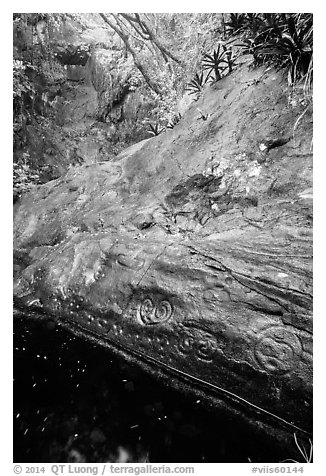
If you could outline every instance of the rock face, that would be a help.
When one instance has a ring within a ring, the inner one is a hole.
[[[26,60],[28,46],[38,59],[37,67],[29,70],[28,77],[35,91],[32,100],[26,101],[24,119],[20,121],[16,120],[14,143],[14,163],[26,162],[24,154],[29,156],[29,166],[39,177],[40,182],[44,183],[64,175],[71,165],[94,163],[106,160],[111,156],[115,156],[126,145],[145,138],[149,136],[142,121],[154,105],[144,100],[144,88],[140,86],[139,74],[132,61],[124,58],[125,52],[118,49],[109,29],[104,26],[100,16],[96,14],[86,14],[82,16],[87,25],[83,27],[72,18],[51,28],[42,17],[33,27],[30,23],[24,31],[18,28],[14,28],[14,43],[15,59]],[[138,127],[130,126],[138,121]]]
[[[312,411],[312,198],[311,111],[300,103],[299,96],[290,98],[281,75],[265,67],[252,70],[243,64],[234,74],[207,88],[200,101],[193,103],[174,129],[128,148],[113,161],[91,164],[70,169],[64,177],[41,186],[26,195],[15,207],[15,300],[18,308],[53,316],[73,331],[115,350],[170,383],[202,395],[218,408],[245,422],[291,450],[294,432],[303,438],[311,432]],[[205,121],[198,109],[209,115]]]

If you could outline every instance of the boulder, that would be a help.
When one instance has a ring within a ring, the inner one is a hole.
[[[308,437],[312,429],[312,197],[311,110],[294,97],[290,103],[282,75],[264,67],[251,70],[243,64],[236,73],[207,88],[199,101],[192,104],[174,129],[127,149],[112,161],[73,167],[61,178],[38,187],[24,196],[15,206],[15,304],[20,313],[35,313],[45,319],[50,316],[75,333],[138,363],[143,369],[181,390],[194,393],[238,421],[243,421],[256,431],[292,450],[294,432],[301,438]]]

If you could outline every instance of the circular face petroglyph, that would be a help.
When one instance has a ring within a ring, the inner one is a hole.
[[[148,298],[146,298],[140,305],[139,313],[140,317],[140,318],[145,324],[149,323],[152,319],[152,317],[155,307],[152,300]]]
[[[272,326],[262,331],[259,336],[254,352],[255,357],[259,365],[270,372],[282,374],[290,371],[298,363],[298,357],[302,354],[302,349],[300,341],[297,335],[289,330],[278,326]]]
[[[172,315],[173,309],[170,303],[166,300],[162,300],[155,304],[151,298],[147,298],[141,302],[139,309],[139,317],[142,322],[147,325],[159,324],[168,320]]]

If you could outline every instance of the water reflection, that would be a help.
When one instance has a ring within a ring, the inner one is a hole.
[[[204,407],[200,399],[180,393],[161,384],[134,365],[126,362],[107,351],[76,337],[54,323],[14,318],[14,462],[21,462],[226,462],[273,461],[276,456],[271,448],[269,456],[268,449],[262,448],[256,438],[244,432],[242,427],[234,428],[227,419]]]

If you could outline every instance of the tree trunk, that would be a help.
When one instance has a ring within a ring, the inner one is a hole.
[[[166,62],[168,57],[182,66],[183,62],[167,49],[159,40],[151,28],[148,23],[141,19],[139,14],[135,14],[135,17],[132,17],[132,15],[124,13],[120,13],[120,15],[127,19],[131,26],[135,27],[135,23],[143,30],[141,34],[138,29],[136,29],[137,33],[141,35],[146,35],[145,38],[153,43],[158,49],[161,53]]]
[[[138,55],[130,43],[127,35],[112,22],[103,14],[101,12],[100,15],[105,22],[117,33],[124,43],[127,49],[133,57],[134,63],[138,70],[140,71],[149,87],[158,95],[161,95],[162,92],[156,83],[151,80],[150,75],[147,71],[145,67],[142,63]]]

